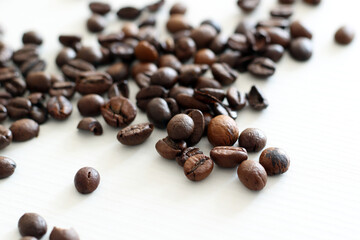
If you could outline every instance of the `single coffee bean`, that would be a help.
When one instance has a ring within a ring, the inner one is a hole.
[[[279,18],[290,18],[293,14],[293,9],[291,7],[287,6],[278,6],[278,7],[271,10],[270,14],[272,17]]]
[[[26,78],[26,82],[28,89],[32,92],[38,92],[47,93],[49,90],[51,86],[51,75],[47,73],[43,72],[32,72],[28,74]]]
[[[146,10],[147,9],[151,12],[156,12],[164,5],[165,1],[166,0],[157,0],[159,1],[155,1],[155,2],[150,4],[146,6]]]
[[[121,127],[119,128],[125,127],[131,123],[135,118],[137,114],[137,110],[135,105],[128,99],[124,97],[120,96],[116,97],[114,97],[109,100],[106,104],[101,107],[101,113],[106,123],[113,127]]]
[[[276,69],[275,64],[271,59],[263,57],[256,57],[248,66],[248,71],[253,75],[260,78],[266,78],[272,76],[275,72]]]
[[[134,79],[139,73],[143,73],[147,72],[152,73],[158,70],[157,66],[153,63],[148,63],[136,62],[138,63],[134,63],[131,70],[131,74]]]
[[[124,42],[125,43],[121,42],[119,43],[115,43],[111,44],[109,48],[111,53],[116,57],[119,57],[122,61],[131,62],[134,58],[135,57],[134,50],[135,47],[132,46]]]
[[[28,115],[31,109],[31,103],[27,98],[21,97],[17,97],[10,100],[6,107],[7,108],[7,112],[9,117],[14,120],[28,117]]]
[[[185,140],[191,136],[194,130],[194,122],[192,118],[185,114],[181,113],[176,115],[170,119],[169,123],[167,125],[167,132],[169,137],[174,140]]]
[[[72,35],[60,35],[58,39],[60,43],[64,46],[72,48],[73,48],[75,51],[78,44],[79,46],[82,39],[83,38],[79,35],[74,35],[76,34]]]
[[[208,112],[210,109],[208,105],[198,100],[192,96],[191,96],[184,94],[178,94],[176,98],[176,100],[179,105],[182,109],[197,109],[203,112]]]
[[[4,121],[7,117],[8,116],[7,111],[7,109],[4,105],[0,104],[0,122]]]
[[[167,101],[166,100],[162,98],[156,97],[157,98],[153,98],[150,102],[148,102],[146,109],[147,116],[150,122],[154,124],[156,127],[161,128],[166,128],[167,125],[173,115]]]
[[[83,72],[79,74],[78,75],[76,81],[76,91],[83,95],[88,94],[102,94],[106,92],[111,86],[113,82],[113,81],[110,75],[103,72],[89,71],[87,72]]]
[[[82,167],[76,174],[74,180],[75,187],[79,193],[83,194],[87,194],[91,193],[96,190],[100,182],[100,175],[96,169],[89,167]]]
[[[58,67],[62,67],[63,65],[67,63],[71,60],[75,59],[76,55],[76,53],[73,49],[68,47],[64,47],[58,54],[55,61]]]
[[[19,77],[17,77],[10,80],[5,83],[4,84],[5,90],[14,96],[20,96],[24,95],[24,94],[26,90],[26,83],[24,79]]]
[[[155,147],[158,153],[164,158],[171,160],[175,159],[176,157],[180,156],[183,151],[183,150],[187,148],[186,142],[184,141],[180,141],[176,142],[168,137],[165,138],[160,140],[156,143]]]
[[[131,146],[138,145],[142,143],[149,138],[149,137],[153,131],[154,127],[154,125],[150,123],[140,123],[142,124],[137,124],[126,127],[119,131],[117,135],[117,138],[120,143]]]
[[[77,106],[79,111],[82,116],[97,116],[101,114],[101,106],[104,105],[105,101],[104,100],[100,95],[94,94],[87,94],[89,95],[85,95],[78,101]]]
[[[43,43],[43,39],[41,35],[34,31],[28,31],[30,32],[25,32],[22,37],[22,40],[23,44],[32,44],[41,45]]]
[[[160,86],[154,85],[151,86],[143,88],[137,93],[136,98],[136,104],[142,111],[146,111],[148,103],[153,99],[156,98],[166,98],[168,93],[166,89]]]
[[[183,3],[175,3],[170,9],[170,15],[177,14],[185,14],[187,10],[186,4],[185,6]]]
[[[182,66],[181,62],[175,56],[171,54],[166,54],[161,56],[160,55],[159,62],[159,66],[160,68],[165,67],[169,67],[177,71],[178,73]]]
[[[48,112],[46,107],[41,104],[42,105],[36,105],[32,106],[31,110],[29,114],[29,117],[35,121],[39,124],[41,124],[45,123],[48,119]]]
[[[223,101],[226,95],[225,91],[223,89],[213,88],[206,87],[204,88],[197,88],[197,91],[205,93],[210,95],[214,97],[220,101]],[[232,87],[231,87],[228,89],[232,89]]]
[[[97,33],[103,31],[106,25],[106,22],[104,17],[98,14],[93,14],[87,21],[87,28],[90,32]]]
[[[259,159],[259,163],[264,167],[266,171],[268,176],[278,175],[284,173],[288,170],[290,163],[290,158],[287,153],[283,150],[279,148],[270,147],[270,148],[265,149],[261,154]]]
[[[262,190],[265,186],[267,182],[267,175],[265,169],[259,163],[252,160],[244,160],[239,166],[237,170],[238,177],[239,179],[248,189],[256,191]]]
[[[216,62],[216,55],[210,49],[206,49],[201,49],[200,50],[196,52],[194,59],[194,63],[199,64],[206,64],[210,66],[214,63]]]
[[[179,165],[183,167],[187,159],[191,157],[192,156],[199,154],[203,154],[203,153],[199,148],[193,147],[189,147],[182,151],[181,155],[180,155],[176,157],[176,160]]]
[[[14,52],[12,56],[12,60],[13,60],[15,64],[20,65],[26,61],[31,58],[38,57],[39,55],[37,45],[33,44],[26,44],[20,49]]]
[[[85,46],[81,47],[77,53],[77,58],[80,59],[81,59],[89,63],[96,65],[100,63],[103,57],[102,53],[100,49],[100,48],[91,47],[89,47]]]
[[[130,7],[126,7],[120,8],[118,12],[117,11],[117,15],[120,19],[129,20],[133,20],[137,18],[138,18],[142,11],[136,8],[132,7],[128,6]]]
[[[98,41],[101,46],[108,48],[113,44],[116,43],[120,43],[124,38],[124,33],[122,32],[116,32],[118,33],[102,34],[98,35]]]
[[[227,100],[231,109],[237,110],[238,111],[242,109],[246,106],[246,102],[245,95],[241,94],[238,90],[238,89],[234,87],[229,87],[231,88],[228,88],[226,95]]]
[[[304,25],[299,21],[295,21],[291,23],[290,28],[290,33],[292,38],[304,37],[310,39],[312,39],[312,34],[310,30]]]
[[[106,71],[112,78],[114,82],[119,82],[127,79],[129,75],[129,66],[121,62],[119,62],[109,66],[109,67]]]
[[[44,71],[46,67],[46,63],[45,61],[40,59],[37,57],[33,57],[21,64],[20,69],[21,72],[24,77],[25,77],[31,72],[35,72]]]
[[[4,105],[6,107],[9,101],[13,98],[11,94],[7,92],[0,92],[0,104]]]
[[[187,30],[191,29],[191,25],[190,25],[182,14],[172,14],[168,20],[166,24],[166,26],[167,30],[171,33],[175,33],[183,30]]]
[[[113,97],[119,96],[123,96],[124,97],[129,98],[129,92],[128,81],[124,80],[126,81],[123,81],[115,83],[109,88],[108,93],[108,97],[109,99]]]
[[[237,3],[240,8],[244,11],[246,12],[250,12],[254,10],[259,5],[260,1],[261,0],[238,0]]]
[[[190,36],[195,42],[198,49],[205,48],[209,47],[210,44],[216,36],[217,34],[216,29],[210,25],[205,25],[207,24],[199,26],[199,27],[192,30]]]
[[[111,11],[111,6],[109,4],[101,2],[91,2],[89,5],[90,10],[94,13],[102,15],[105,15]]]
[[[335,41],[339,44],[343,45],[347,45],[351,43],[353,40],[355,36],[355,31],[352,27],[348,26],[343,26],[337,30],[335,34]]]
[[[243,161],[248,159],[248,155],[246,149],[241,147],[223,146],[218,146],[213,148],[210,152],[210,156],[213,161],[219,166],[225,168],[233,168],[240,164]]]
[[[208,112],[204,112],[206,113],[203,113],[205,125],[205,127],[203,135],[206,136],[207,136],[207,134],[208,126],[213,117],[214,116],[210,113]]]
[[[227,85],[231,84],[237,80],[238,74],[235,70],[231,69],[226,63],[214,63],[211,67],[212,75],[213,73],[214,78],[218,81],[223,85]]]
[[[136,47],[135,50],[135,55],[138,60],[145,62],[153,62],[157,60],[158,58],[158,53],[156,49],[152,44],[147,41],[140,41]]]
[[[267,138],[263,131],[257,128],[248,128],[241,132],[241,133],[239,137],[239,146],[244,148],[249,152],[258,152],[264,148],[266,144],[267,140]]]
[[[236,68],[236,63],[238,58],[239,59],[241,57],[241,53],[237,51],[226,51],[226,52],[219,55],[218,60],[219,63],[224,63],[228,64],[231,68]]]
[[[213,89],[218,90],[222,89],[222,86],[219,81],[216,80],[212,78],[201,76],[197,79],[195,86],[196,89],[210,88]]]
[[[311,5],[317,5],[322,1],[320,0],[303,0],[303,2],[304,2]]]
[[[204,65],[192,64],[186,64],[182,65],[180,69],[180,73],[178,77],[178,80],[179,84],[186,86],[193,85],[197,82],[198,78],[206,72],[208,68],[208,66],[203,64]]]
[[[301,61],[306,61],[310,59],[312,55],[313,50],[312,43],[308,38],[300,37],[291,41],[290,46],[290,53],[292,57],[296,60]]]
[[[54,227],[50,235],[49,239],[52,240],[80,240],[80,238],[76,231],[72,228],[67,228],[69,229],[63,228]]]
[[[95,135],[102,135],[103,131],[103,129],[100,123],[94,118],[90,117],[86,117],[79,122],[77,126],[78,129],[92,132]]]
[[[65,120],[71,115],[72,111],[72,105],[70,101],[66,98],[63,96],[54,96],[49,99],[47,103],[47,109],[50,116],[57,120]]]
[[[188,112],[184,112],[193,120],[194,124],[194,129],[192,133],[186,140],[188,146],[193,146],[200,142],[201,139],[203,135],[205,127],[205,122],[203,113],[199,110],[195,109],[193,109]]]
[[[245,35],[240,33],[235,33],[229,37],[227,44],[228,44],[229,48],[235,51],[239,51],[242,53],[247,53],[249,50],[250,45]]]
[[[194,89],[182,86],[174,86],[174,87],[170,89],[168,96],[172,98],[176,99],[177,95],[180,94],[186,94],[190,96],[192,96],[194,93]]]
[[[16,163],[11,159],[3,156],[0,156],[0,179],[6,178],[10,176],[14,173],[16,167]]]
[[[181,37],[180,39],[175,42],[175,54],[177,58],[181,61],[186,61],[190,59],[195,54],[196,50],[196,45],[193,39],[192,39],[188,37]]]
[[[208,157],[203,154],[197,154],[188,158],[184,164],[184,173],[187,178],[192,181],[200,181],[204,179],[209,176],[213,169],[214,164],[212,160]]]
[[[169,89],[174,86],[177,81],[177,76],[178,76],[177,72],[173,69],[169,67],[162,67],[152,74],[150,81],[151,81],[151,85],[159,85],[167,89]]]
[[[66,81],[68,82],[57,82],[53,83],[49,91],[50,96],[59,96],[61,95],[69,99],[70,99],[74,96],[75,92],[75,83]]]
[[[0,68],[0,83],[5,83],[10,80],[19,76],[19,74],[14,67],[7,67],[3,68]]]
[[[194,91],[194,98],[206,104],[208,104],[210,105],[217,102],[220,103],[221,101],[212,95],[207,93],[201,90],[197,89]]]
[[[13,137],[11,130],[10,130],[6,128],[2,125],[0,125],[0,150],[5,148],[9,146],[12,141]]]
[[[283,29],[275,27],[268,27],[264,28],[258,28],[267,32],[267,33],[270,38],[270,44],[278,44],[286,48],[289,46],[291,39],[290,33],[287,31]]]
[[[45,219],[38,214],[34,213],[26,213],[19,219],[18,223],[18,227],[19,231],[22,236],[32,236],[38,239],[42,238],[46,233],[47,231],[47,224],[45,220]]]
[[[219,54],[223,52],[226,49],[227,45],[227,38],[225,38],[225,36],[219,34],[212,40],[209,46],[209,49],[213,51],[215,54]]]
[[[231,117],[224,115],[221,115],[214,117],[210,122],[208,126],[207,135],[209,142],[214,146],[232,146],[237,140],[239,135],[239,131],[236,123]]]
[[[75,81],[78,75],[80,75],[80,73],[88,71],[95,71],[95,67],[91,64],[83,60],[79,59],[73,59],[75,60],[70,60],[70,61],[63,65],[61,69],[65,77],[72,81]]]
[[[280,60],[284,54],[285,50],[284,47],[278,44],[269,44],[271,45],[267,45],[263,53],[262,52],[262,56],[270,59],[275,62],[281,61]]]
[[[269,104],[267,100],[256,86],[252,86],[250,92],[246,94],[246,98],[249,104],[253,109],[258,110],[262,110],[268,107]]]

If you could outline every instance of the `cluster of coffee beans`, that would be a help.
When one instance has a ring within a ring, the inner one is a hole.
[[[46,234],[47,230],[47,224],[44,218],[38,214],[34,213],[26,213],[18,220],[18,230],[22,236],[21,240],[33,240],[40,239]],[[62,228],[54,227],[50,235],[49,240],[79,240],[80,238],[77,233],[73,228]]]

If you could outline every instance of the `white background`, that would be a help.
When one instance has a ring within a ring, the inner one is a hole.
[[[237,121],[240,130],[250,127],[257,127],[265,131],[268,137],[268,147],[273,146],[284,148],[291,157],[291,164],[288,172],[281,176],[268,178],[268,185],[260,192],[249,191],[238,180],[235,169],[222,169],[215,167],[211,175],[204,181],[195,183],[187,180],[177,162],[160,158],[154,148],[156,141],[166,135],[165,131],[155,130],[149,140],[142,145],[134,147],[123,147],[116,139],[117,130],[107,126],[100,115],[98,118],[104,126],[104,134],[100,137],[77,131],[76,126],[81,118],[76,108],[77,95],[73,101],[74,109],[72,116],[65,122],[50,121],[41,126],[39,138],[23,143],[14,143],[0,153],[15,160],[18,166],[14,174],[8,179],[0,180],[0,240],[20,239],[16,223],[24,212],[35,212],[41,214],[48,222],[48,236],[53,226],[74,227],[82,239],[254,239],[359,239],[360,162],[359,151],[360,136],[359,92],[360,16],[358,12],[360,5],[357,0],[324,0],[322,4],[316,7],[307,6],[300,1],[294,5],[295,11],[294,19],[300,19],[313,30],[314,54],[311,60],[305,63],[294,62],[287,54],[278,65],[276,74],[268,80],[255,79],[247,74],[241,74],[235,85],[243,92],[248,91],[253,84],[260,86],[271,105],[263,112],[255,112],[248,108],[240,112]],[[21,36],[24,31],[33,29],[45,36],[41,56],[48,60],[47,72],[60,74],[54,63],[54,58],[61,47],[57,39],[59,34],[72,33],[83,34],[85,45],[96,45],[96,36],[87,32],[85,22],[90,13],[85,0],[0,0],[0,23],[7,31],[2,40],[16,48],[21,47]],[[183,0],[189,8],[187,18],[195,26],[208,17],[221,22],[226,35],[230,34],[240,20],[246,17],[254,20],[267,18],[270,10],[278,1],[264,0],[254,13],[246,16],[237,7],[234,0],[213,1],[205,0]],[[101,173],[101,182],[98,189],[90,195],[81,195],[76,192],[72,181],[77,169],[91,165]],[[354,42],[346,47],[336,45],[333,40],[334,31],[343,24],[350,24],[355,27],[358,35]],[[165,21],[173,1],[169,1],[158,14],[158,28],[163,37]],[[108,16],[109,26],[107,32],[118,31],[123,24],[113,13]],[[142,6],[152,1],[114,1],[112,5],[114,9],[127,5]],[[206,138],[198,146],[208,155],[211,147]],[[146,122],[145,114],[139,113],[134,123]],[[131,100],[135,97],[138,88],[131,81]],[[250,159],[258,160],[259,154],[249,154]],[[10,121],[5,121],[4,126],[10,126]]]

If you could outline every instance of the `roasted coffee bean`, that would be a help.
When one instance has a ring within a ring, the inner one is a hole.
[[[38,52],[37,45],[31,44],[26,44],[20,49],[14,52],[12,58],[15,64],[19,65],[26,61],[27,60],[34,57],[38,57]]]
[[[9,118],[14,120],[28,117],[31,107],[31,103],[27,98],[21,97],[17,97],[10,100],[6,107]]]
[[[70,99],[74,96],[75,92],[75,83],[71,82],[57,82],[53,83],[49,91],[50,96],[59,96],[61,95],[69,99]]]
[[[270,148],[265,149],[261,154],[259,159],[259,163],[264,167],[266,172],[268,176],[278,175],[284,173],[288,170],[290,163],[290,158],[287,153],[283,150],[279,148],[270,147]]]
[[[254,55],[250,55],[248,56],[240,57],[240,58],[236,60],[236,69],[240,72],[242,73],[247,71],[248,69],[248,65],[257,57]]]
[[[128,6],[130,7],[126,7],[120,8],[118,12],[117,11],[117,15],[120,19],[129,20],[133,20],[137,18],[138,18],[142,11],[136,8],[132,7]]]
[[[352,27],[348,26],[343,26],[337,30],[335,34],[335,41],[339,44],[343,45],[347,45],[351,43],[353,40],[355,36],[355,31]]]
[[[176,159],[176,157],[180,156],[183,151],[183,150],[187,148],[186,142],[184,141],[180,141],[176,142],[168,137],[167,137],[160,140],[156,143],[155,147],[158,153],[164,158],[171,160]]]
[[[154,125],[150,123],[140,123],[142,124],[137,124],[126,127],[119,131],[117,135],[117,138],[120,143],[131,146],[138,145],[144,142],[151,134],[154,128]]]
[[[190,25],[182,14],[172,14],[168,20],[166,24],[167,30],[171,33],[175,33],[183,30],[187,30],[191,29],[191,25]]]
[[[125,81],[118,82],[113,84],[109,89],[107,94],[109,99],[116,96],[122,96],[128,98],[129,98],[129,92],[128,81],[125,80]]]
[[[54,227],[50,235],[49,239],[52,240],[80,240],[80,238],[76,231],[72,228],[67,228],[69,229],[63,228]]]
[[[172,39],[176,42],[180,39],[184,37],[186,37],[184,38],[190,37],[191,31],[190,29],[185,29],[187,30],[182,30],[172,34]]]
[[[200,89],[196,89],[199,91],[210,95],[216,98],[220,101],[223,101],[224,97],[225,99],[226,94],[224,90],[216,88],[198,88]],[[233,87],[228,88],[230,89]]]
[[[93,65],[83,60],[79,59],[73,59],[75,60],[70,60],[69,62],[64,65],[63,65],[61,69],[66,78],[67,78],[72,81],[75,81],[78,75],[83,72],[90,71],[95,71],[95,69]]]
[[[164,88],[160,86],[152,85],[154,86],[151,86],[143,88],[137,93],[136,98],[136,104],[141,110],[146,111],[148,103],[153,99],[156,98],[166,98],[167,96],[167,90]]]
[[[135,55],[138,60],[145,62],[153,62],[157,60],[158,58],[158,53],[156,49],[152,44],[147,41],[140,41],[136,47],[135,50]]]
[[[258,152],[264,148],[266,144],[267,140],[267,138],[263,131],[257,128],[248,128],[241,132],[241,133],[239,137],[239,146],[244,148],[249,152]]]
[[[214,164],[212,160],[208,157],[203,154],[198,154],[192,156],[188,158],[184,164],[184,173],[189,180],[194,181],[200,181],[204,179],[209,176],[213,169]]]
[[[71,115],[72,111],[72,105],[70,101],[66,98],[63,96],[54,96],[49,99],[47,103],[47,109],[50,116],[57,120],[65,120]]]
[[[247,40],[249,43],[252,50],[252,51],[257,52],[262,52],[270,41],[271,40],[269,34],[263,29],[258,29],[254,32],[250,31],[247,33],[246,34]]]
[[[30,72],[26,78],[26,84],[28,89],[32,92],[38,92],[47,93],[49,90],[51,86],[51,75],[47,73],[43,72]]]
[[[159,64],[159,68],[168,67],[169,67],[177,71],[177,73],[180,69],[182,65],[180,61],[174,55],[170,54],[167,54],[160,56],[158,66]]]
[[[206,64],[210,66],[214,63],[216,62],[216,55],[210,49],[204,48],[206,49],[200,49],[200,50],[196,52],[194,59],[194,63],[197,64]]]
[[[132,103],[131,104],[130,100],[124,97],[120,96],[116,97],[114,97],[109,100],[106,104],[101,107],[101,113],[106,123],[113,127],[121,127],[119,128],[125,127],[131,123],[135,118],[137,114],[136,106]]]
[[[288,19],[278,18],[271,18],[271,19],[259,21],[257,24],[256,28],[262,27],[269,28],[267,27],[271,28],[273,27],[280,28],[284,29],[289,27],[290,23]]]
[[[265,169],[259,163],[252,160],[244,160],[239,166],[237,170],[238,177],[239,179],[248,189],[256,191],[262,190],[265,186],[267,182],[267,175]]]
[[[231,68],[236,68],[236,63],[238,58],[239,59],[241,57],[241,53],[237,51],[226,51],[225,53],[221,54],[218,58],[218,62],[220,63],[224,63],[228,64]]]
[[[182,114],[178,114],[171,118],[167,125],[167,132],[169,137],[174,140],[185,140],[191,136],[194,130],[194,122],[192,118],[185,114],[181,113]]]
[[[214,114],[214,116],[223,115],[225,115],[231,117],[231,118],[236,119],[238,115],[237,116],[237,112],[233,111],[227,106],[220,102],[213,102],[215,103],[211,104],[211,108]]]
[[[76,91],[83,95],[88,94],[102,94],[106,92],[111,86],[113,82],[111,76],[108,74],[103,72],[89,71],[87,72],[83,72],[79,74],[78,75],[76,81]]]
[[[219,166],[225,168],[233,168],[240,164],[243,161],[248,159],[248,155],[246,149],[240,147],[224,146],[218,146],[213,148],[210,152],[210,156],[213,161]]]
[[[203,21],[199,24],[202,25],[209,25],[213,27],[216,31],[219,34],[221,31],[221,27],[220,23],[217,22],[211,19],[208,19]]]
[[[214,77],[217,80],[223,85],[227,85],[231,84],[237,80],[238,74],[235,70],[231,69],[226,63],[215,63],[211,66],[211,70]]]
[[[26,83],[24,79],[19,77],[17,77],[8,81],[4,84],[5,90],[11,94],[13,96],[21,96],[25,93],[26,89]]]
[[[178,105],[176,100],[172,98],[168,97],[170,98],[165,98],[165,100],[170,110],[172,116],[176,115],[176,114],[180,113],[180,109]]]
[[[110,52],[115,56],[120,58],[121,60],[126,61],[132,61],[134,58],[135,57],[134,52],[134,47],[126,43],[121,43],[115,43],[111,44],[110,48]]]
[[[263,57],[256,57],[248,66],[248,71],[253,75],[260,78],[267,78],[273,75],[274,74],[276,69],[275,64],[271,59]]]
[[[100,176],[99,172],[95,169],[90,167],[82,167],[76,174],[74,180],[75,187],[79,193],[83,194],[87,194],[91,193],[96,190],[100,182]]]
[[[46,233],[47,231],[47,224],[44,218],[39,215],[35,213],[26,213],[19,219],[18,223],[18,227],[19,231],[22,236],[32,236],[38,239],[42,238]]]
[[[189,147],[182,151],[181,155],[180,155],[176,157],[176,160],[179,165],[183,167],[187,159],[195,155],[202,154],[204,153],[198,148],[194,147]]]
[[[87,117],[83,119],[78,123],[77,128],[78,129],[92,132],[95,135],[102,135],[103,131],[103,129],[100,123],[94,118],[90,117]]]
[[[194,89],[182,86],[174,86],[174,87],[170,89],[168,96],[171,98],[177,99],[176,98],[179,93],[180,94],[186,94],[190,96],[193,96],[194,92]]]
[[[46,97],[45,94],[38,92],[34,93],[29,94],[27,98],[28,98],[32,105],[42,105],[45,100]]]
[[[117,32],[119,33],[102,34],[98,36],[98,42],[99,42],[101,46],[108,48],[112,45],[110,44],[119,43],[124,39],[124,33],[122,32]]]
[[[199,77],[205,73],[207,71],[208,67],[207,65],[189,64],[185,64],[187,65],[182,65],[182,67],[180,69],[180,73],[178,77],[178,80],[179,84],[186,86],[193,85],[195,84]]]
[[[111,6],[109,4],[101,2],[91,2],[89,5],[90,10],[94,13],[102,15],[105,15],[111,11]]]
[[[97,116],[101,114],[101,106],[104,105],[105,101],[104,100],[100,95],[94,94],[89,94],[84,96],[78,101],[77,106],[79,111],[82,116]]]
[[[295,21],[291,23],[290,28],[291,37],[293,38],[304,37],[311,39],[312,39],[312,34],[310,30],[304,25],[299,21]]]
[[[87,28],[90,32],[97,33],[103,31],[106,26],[106,21],[104,17],[98,14],[94,14],[86,21]]]
[[[186,4],[185,6],[183,3],[175,3],[170,9],[170,15],[177,14],[185,14],[187,10]]]
[[[234,87],[229,87],[226,93],[226,97],[230,107],[234,110],[238,110],[237,111],[242,109],[246,106],[246,102],[245,95],[241,94],[238,89]]]
[[[21,64],[20,69],[21,72],[24,77],[25,77],[31,72],[35,72],[44,71],[46,67],[46,64],[44,60],[42,60],[37,57],[35,57],[28,59],[28,60]]]
[[[41,124],[45,123],[48,119],[48,113],[47,108],[42,105],[34,105],[36,106],[32,106],[31,111],[30,109],[29,117],[39,124]]]
[[[0,126],[0,150],[5,148],[9,146],[12,141],[13,137],[11,130],[8,129],[1,125]]]
[[[4,105],[0,104],[0,122],[4,121],[7,117],[8,113],[7,115],[7,109]]]
[[[12,159],[2,156],[0,156],[0,179],[6,178],[12,175],[14,172],[16,168],[16,164]]]
[[[249,104],[253,109],[258,110],[262,110],[268,107],[269,104],[267,100],[256,86],[252,86],[250,92],[246,94],[246,98]]]
[[[151,83],[150,84],[151,80],[151,77],[153,73],[151,72],[143,72],[145,73],[140,73],[136,75],[135,80],[135,81],[137,85],[140,89],[149,87]]]
[[[202,76],[197,79],[195,86],[196,89],[204,88],[221,89],[222,87],[222,86],[219,81],[216,80],[212,78]]]
[[[201,90],[197,89],[195,89],[194,94],[194,98],[206,104],[212,104],[216,102],[219,102],[220,104],[220,100],[216,98],[216,97]]]
[[[226,49],[227,45],[227,38],[226,38],[222,35],[217,35],[211,42],[209,46],[209,49],[213,51],[215,54],[219,54],[223,52]]]
[[[277,0],[280,2],[278,3],[285,4],[292,4],[296,1],[294,0]]]
[[[279,62],[282,57],[285,51],[284,47],[278,44],[269,44],[271,45],[267,45],[263,53],[262,52],[262,56],[270,59],[275,62]]]
[[[60,43],[64,46],[72,48],[76,50],[76,46],[80,45],[80,44],[82,37],[79,35],[60,35],[59,38],[58,37]]]
[[[7,67],[3,68],[0,68],[0,83],[3,83],[9,81],[14,78],[18,77],[19,75],[15,68],[13,67]]]
[[[196,50],[196,45],[193,39],[192,39],[188,37],[183,37],[176,41],[175,44],[175,54],[177,58],[181,61],[186,61],[190,59],[195,54]]]
[[[178,76],[177,72],[173,69],[169,67],[162,67],[152,74],[150,81],[151,81],[151,85],[159,85],[167,89],[169,89],[174,86],[177,81],[177,76]]]
[[[291,41],[290,46],[290,53],[292,57],[296,60],[301,61],[306,61],[310,59],[312,55],[313,49],[312,42],[308,38],[300,37]]]
[[[41,45],[43,43],[43,39],[41,35],[34,31],[28,31],[30,32],[25,32],[22,37],[22,40],[23,44],[32,44]]]
[[[139,32],[136,37],[138,39],[141,41],[141,40],[145,40],[150,42],[157,50],[160,50],[161,46],[161,44],[157,39],[158,34],[157,33],[155,27],[151,26],[146,26],[139,28]],[[132,38],[127,38],[130,39]],[[134,47],[136,47],[135,45]]]
[[[247,32],[252,31],[255,27],[254,23],[251,21],[247,20],[243,20],[239,22],[235,29],[234,33],[246,34]]]
[[[152,73],[158,70],[157,66],[153,63],[146,63],[138,62],[134,64],[133,65],[131,71],[132,78],[135,78],[139,73],[143,73],[148,72]]]
[[[250,12],[254,10],[259,5],[260,1],[261,0],[238,0],[237,3],[240,8],[244,11],[246,12]]]
[[[271,16],[277,18],[275,17],[282,18],[290,18],[293,14],[293,9],[291,7],[287,6],[278,6],[278,7],[271,10],[270,14]]]
[[[270,44],[278,44],[286,48],[289,46],[291,38],[289,32],[283,29],[275,27],[269,27],[265,28],[260,28],[267,32],[270,38]]]
[[[77,58],[85,61],[94,65],[96,65],[100,63],[102,59],[102,53],[99,48],[92,47],[82,46],[77,53]]]
[[[0,92],[0,104],[4,105],[6,107],[9,101],[12,99],[12,95],[10,93],[6,92]]]
[[[237,141],[239,134],[239,130],[236,123],[231,117],[223,115],[219,115],[219,116],[214,117],[210,122],[208,126],[207,135],[209,142],[214,146],[231,146]]]
[[[161,128],[166,128],[167,125],[173,115],[173,114],[166,100],[162,98],[157,97],[152,99],[152,100],[148,102],[146,109],[147,116],[150,122],[154,124],[156,127]]]
[[[11,60],[13,53],[12,49],[11,48],[0,41],[0,67],[4,67],[9,65],[9,61]],[[0,34],[1,36],[1,32]]]
[[[127,79],[129,75],[129,67],[125,64],[121,62],[119,62],[110,66],[106,71],[112,78],[114,82],[119,82]]]
[[[192,96],[189,96],[185,94],[178,94],[176,98],[176,100],[179,105],[182,109],[197,109],[203,112],[206,112],[210,110],[209,106],[206,104],[196,99]]]
[[[21,119],[16,121],[11,125],[10,130],[12,132],[13,136],[13,141],[18,142],[26,141],[38,136],[39,132],[39,124],[34,121],[30,119]]]
[[[235,33],[229,37],[227,44],[228,44],[229,48],[235,51],[239,51],[243,53],[245,53],[249,51],[249,48],[250,46],[245,35],[240,33]]]
[[[164,5],[165,1],[166,0],[159,0],[155,2],[146,6],[146,10],[147,9],[151,12],[156,12]]]
[[[322,1],[320,0],[303,0],[303,2],[304,2],[311,5],[317,5]]]
[[[199,27],[192,30],[190,36],[195,42],[198,49],[209,47],[210,44],[216,36],[217,34],[216,30],[210,25],[205,25],[207,24],[199,26]]]
[[[62,67],[62,66],[70,61],[70,60],[75,59],[76,55],[76,53],[73,49],[68,47],[64,47],[58,54],[55,61],[58,67]]]
[[[186,140],[188,146],[193,146],[200,142],[201,139],[203,135],[205,128],[205,122],[203,113],[199,110],[195,109],[193,109],[188,112],[185,113],[193,120],[194,124],[194,129],[192,133]]]

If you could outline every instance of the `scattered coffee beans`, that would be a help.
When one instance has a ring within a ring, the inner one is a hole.
[[[11,125],[10,130],[12,132],[13,136],[13,141],[19,142],[26,141],[38,136],[39,132],[39,127],[38,123],[33,120],[29,119],[21,119],[16,121]]]
[[[239,166],[237,170],[238,177],[239,179],[248,189],[257,191],[262,190],[265,186],[267,182],[267,175],[265,170],[262,165],[259,164],[259,163],[252,160],[244,160]]]
[[[89,167],[84,167],[79,170],[76,174],[74,179],[74,183],[76,188],[78,192],[83,194],[87,194],[91,193],[96,190],[100,182],[100,176],[98,172],[98,171],[93,168]]]
[[[38,239],[42,238],[44,236],[47,231],[47,224],[44,218],[39,215],[35,213],[26,213],[19,219],[18,223],[18,227],[19,231],[22,236],[32,236]]]
[[[49,239],[52,240],[80,240],[80,238],[76,231],[72,228],[67,228],[69,229],[63,228],[54,227],[52,231],[51,232]]]
[[[0,156],[0,179],[6,178],[12,175],[14,172],[16,168],[16,164],[12,159],[2,156]]]
[[[96,119],[91,117],[87,117],[87,118],[82,119],[78,124],[77,128],[81,130],[89,131],[93,133],[95,135],[102,135],[103,131],[103,129],[101,125]]]
[[[343,45],[347,45],[351,43],[353,40],[355,36],[355,32],[353,28],[349,26],[343,26],[336,31],[335,36],[335,41],[339,44]]]
[[[150,123],[140,123],[142,124],[137,124],[126,127],[119,131],[117,135],[117,138],[119,142],[125,145],[133,146],[134,145],[138,145],[144,142],[151,134],[154,128],[154,125]]]
[[[241,132],[241,133],[239,137],[239,146],[244,148],[249,152],[257,152],[261,150],[265,147],[267,140],[267,138],[263,131],[257,128],[248,128]]]
[[[236,123],[231,117],[224,115],[221,115],[217,116],[211,120],[208,126],[207,135],[209,142],[214,146],[231,146],[236,142],[239,135],[239,131]]]
[[[281,149],[272,147],[266,149],[261,153],[259,161],[262,166],[264,167],[266,171],[268,176],[276,175],[284,173],[288,170],[290,163],[290,159],[286,152]]]

